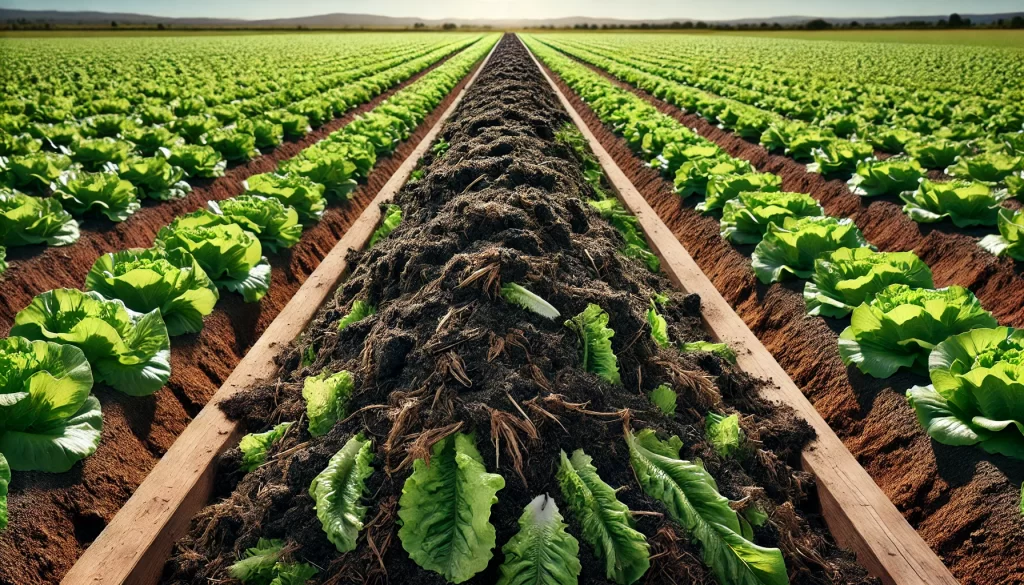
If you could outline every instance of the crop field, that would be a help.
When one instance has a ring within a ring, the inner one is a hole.
[[[448,31],[150,35],[44,34],[0,38],[0,461],[0,584],[530,585],[1024,585],[1024,332],[1024,76],[1024,51],[1009,43],[869,42],[751,35],[597,32],[463,32]]]

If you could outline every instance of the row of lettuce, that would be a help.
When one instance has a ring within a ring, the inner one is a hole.
[[[850,176],[848,184],[852,192],[863,197],[898,196],[904,201],[904,212],[918,223],[952,222],[956,227],[987,226],[999,231],[981,239],[980,246],[993,254],[1024,261],[1024,213],[1001,205],[1008,197],[1024,194],[1024,123],[1018,123],[1013,131],[958,140],[945,135],[965,126],[956,124],[923,134],[884,124],[859,137],[855,125],[845,135],[811,126],[806,122],[789,120],[673,80],[673,67],[638,64],[622,47],[600,51],[571,39],[543,36],[541,41],[575,58],[591,64],[686,111],[692,111],[746,138],[758,138],[769,151],[782,152],[798,161],[807,161],[809,170],[829,176]],[[706,167],[712,161],[696,162],[682,169],[671,157],[691,161],[684,153],[668,152],[664,161],[683,193],[701,189],[706,176],[714,172]],[[951,181],[927,180],[928,169],[942,169],[955,178]],[[881,159],[874,157],[875,149],[900,155]]]
[[[701,210],[721,210],[721,236],[737,244],[756,244],[751,260],[755,274],[765,284],[793,277],[806,280],[804,294],[809,314],[838,319],[850,315],[851,322],[840,335],[839,352],[845,363],[877,378],[888,378],[902,369],[929,375],[932,385],[911,388],[906,395],[927,433],[942,444],[977,445],[989,452],[1024,459],[1024,333],[1000,325],[969,290],[956,286],[935,290],[930,268],[911,252],[878,252],[868,244],[851,220],[827,216],[815,199],[805,194],[781,192],[779,176],[753,172],[747,162],[733,158],[641,99],[528,35],[527,45],[587,103],[598,117],[627,140],[633,150],[676,179],[679,194],[705,193]],[[699,167],[718,171],[702,178],[704,186],[694,186]]]
[[[438,573],[448,583],[463,583],[488,568],[497,545],[496,530],[490,520],[491,510],[506,482],[500,474],[488,472],[473,435],[454,431],[434,443],[429,456],[415,459],[398,503],[399,540],[411,559],[421,568]],[[702,547],[702,559],[720,583],[789,584],[787,569],[781,550],[755,545],[753,531],[769,518],[757,505],[733,507],[702,463],[680,459],[681,441],[678,437],[660,441],[652,429],[626,431],[625,440],[631,466],[644,493],[663,504],[669,515]],[[570,455],[562,451],[554,479],[565,504],[609,582],[626,585],[639,582],[650,570],[653,554],[645,535],[637,529],[634,513],[600,475],[590,455],[580,448]],[[522,511],[518,531],[501,548],[504,557],[497,583],[576,584],[582,570],[579,541],[568,531],[566,521],[550,494],[535,497]],[[309,494],[325,535],[341,554],[355,550],[366,519],[367,480],[375,473],[373,441],[360,433],[347,440],[309,485]],[[302,394],[309,436],[321,437],[350,415],[349,401],[355,389],[354,375],[345,371],[326,371],[304,378]],[[622,385],[608,313],[593,303],[563,325],[577,338],[583,368],[612,385]],[[569,123],[555,138],[582,156],[586,181],[594,188],[591,203],[624,237],[623,255],[636,258],[656,273],[658,264],[645,244],[630,242],[632,230],[639,229],[634,218],[620,206],[610,213],[612,198],[602,187],[602,169],[587,147],[581,134]],[[248,585],[278,579],[302,584],[319,572],[308,563],[282,561],[287,549],[285,541],[262,539],[229,568],[230,575]],[[744,457],[751,453],[737,414],[727,416],[709,411],[704,429],[707,440],[720,457]],[[243,470],[250,472],[267,463],[270,453],[290,433],[300,432],[295,421],[285,421],[265,432],[246,435],[240,443]],[[653,340],[661,347],[693,351],[711,351],[726,359],[736,359],[726,345],[703,342],[672,344],[665,319],[657,311],[672,300],[661,294],[652,299],[648,316]],[[561,312],[542,298],[515,282],[501,287],[501,297],[510,304],[556,322]],[[675,414],[677,393],[665,383],[649,393],[649,398],[667,417]],[[337,324],[339,332],[375,313],[374,308],[357,299]]]
[[[1018,102],[999,96],[984,98],[957,92],[931,92],[913,88],[914,79],[905,79],[906,86],[859,87],[852,93],[841,74],[825,81],[809,71],[810,82],[777,69],[762,71],[745,64],[730,72],[724,63],[712,63],[702,70],[680,55],[665,51],[665,45],[688,44],[687,39],[622,36],[614,38],[544,37],[545,41],[573,56],[594,65],[685,110],[695,112],[748,139],[759,139],[769,150],[783,152],[799,160],[814,160],[813,167],[825,174],[848,174],[877,150],[902,157],[908,167],[945,169],[949,175],[1006,186],[1017,195],[1024,189],[1024,114]],[[793,97],[778,97],[776,91]],[[836,100],[831,92],[843,94]],[[830,50],[842,51],[833,45]]]
[[[140,113],[153,105],[148,102],[133,105],[126,98],[121,106],[133,108],[130,113],[99,113],[77,123],[49,124],[34,122],[26,115],[0,115],[0,247],[31,244],[66,245],[78,240],[78,224],[74,217],[103,217],[114,222],[124,221],[141,208],[142,199],[166,201],[184,197],[191,189],[188,180],[222,177],[228,163],[241,164],[259,155],[259,149],[280,145],[285,137],[295,138],[364,103],[442,59],[476,41],[479,37],[462,37],[454,42],[414,43],[379,54],[367,54],[349,62],[351,68],[333,79],[342,85],[291,104],[278,117],[244,113],[241,104],[222,104],[209,113],[199,97],[185,104],[168,104],[167,115],[154,122]],[[169,107],[176,106],[181,115],[176,118]]]
[[[443,100],[498,39],[489,35],[349,124],[281,165],[278,172],[250,177],[245,193],[176,219],[158,233],[153,248],[120,251],[100,256],[86,278],[85,289],[58,289],[42,293],[17,315],[9,337],[0,341],[0,529],[6,526],[6,487],[11,470],[61,473],[97,450],[103,421],[99,401],[91,392],[95,381],[131,396],[145,396],[160,390],[170,378],[170,337],[198,332],[223,291],[238,292],[248,302],[257,302],[269,291],[271,270],[263,251],[293,247],[304,229],[320,220],[328,200],[342,203],[355,186],[370,173],[378,157],[392,152]],[[385,236],[401,218],[391,209],[373,240]]]

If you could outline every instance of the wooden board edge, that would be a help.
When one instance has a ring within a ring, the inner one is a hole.
[[[186,530],[193,516],[207,503],[212,492],[218,455],[241,439],[241,425],[228,419],[217,405],[232,395],[276,374],[276,360],[304,330],[347,273],[347,257],[350,250],[364,248],[380,220],[380,205],[390,200],[406,182],[418,163],[492,57],[497,42],[430,130],[300,288],[239,363],[221,387],[187,427],[97,538],[84,552],[61,581],[61,585],[151,585],[157,582],[174,543]]]
[[[855,552],[861,565],[888,585],[957,585],[958,581],[876,484],[781,366],[736,313],[600,143],[533,53],[527,48],[531,56],[601,164],[618,198],[637,218],[653,250],[662,259],[662,269],[673,283],[685,292],[696,293],[701,297],[705,327],[716,341],[725,341],[738,352],[737,364],[742,370],[771,383],[762,391],[768,398],[790,406],[814,428],[818,436],[802,454],[803,468],[817,478],[823,514],[837,542]]]

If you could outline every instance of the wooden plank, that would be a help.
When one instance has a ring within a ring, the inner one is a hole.
[[[652,249],[662,260],[662,269],[679,289],[701,296],[704,325],[716,341],[726,342],[737,351],[739,367],[751,375],[772,382],[762,391],[767,397],[790,406],[814,428],[818,436],[802,454],[803,467],[817,478],[823,514],[837,542],[855,552],[861,564],[888,585],[957,585],[956,579],[865,471],[780,365],[727,302],[602,146],[543,67],[530,53],[595,154],[620,200],[638,219]]]
[[[217,456],[240,440],[243,431],[240,425],[228,419],[217,405],[223,400],[277,374],[276,360],[294,339],[299,336],[348,272],[347,257],[350,250],[364,248],[380,220],[380,204],[387,202],[398,192],[494,53],[493,48],[440,118],[256,342],[218,391],[177,439],[128,501],[62,580],[62,585],[150,585],[157,582],[175,541],[184,534],[193,516],[209,501],[215,475]]]

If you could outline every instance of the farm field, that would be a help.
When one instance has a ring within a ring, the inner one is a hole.
[[[973,43],[957,31],[931,31],[906,42],[861,30],[842,40],[796,32],[768,35],[448,30],[431,32],[26,34],[0,38],[0,265],[0,584],[328,585],[383,583],[833,585],[1024,585],[1024,296],[1024,53],[1009,30]]]

